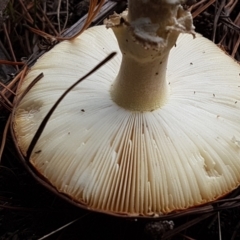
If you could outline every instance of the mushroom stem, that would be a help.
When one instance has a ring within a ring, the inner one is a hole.
[[[112,87],[111,92],[112,99],[119,105],[127,109],[138,111],[150,111],[161,107],[166,101],[169,91],[168,85],[166,79],[166,69],[169,52],[175,39],[177,34],[171,34],[171,36],[174,40],[165,47],[161,47],[158,51],[150,49],[145,49],[140,45],[135,43],[131,36],[126,36],[126,28],[119,29],[118,28],[113,30],[119,41],[120,48],[123,54],[120,69]]]
[[[123,55],[119,72],[113,84],[111,91],[111,98],[120,106],[133,111],[152,111],[159,108],[164,105],[169,94],[169,89],[166,77],[166,71],[169,52],[174,45],[180,32],[185,32],[194,33],[191,16],[188,11],[183,10],[179,0],[147,0],[143,1],[135,0],[129,0],[129,11],[126,11],[119,15],[117,14],[112,15],[106,22],[107,27],[112,27],[118,41],[120,49]]]

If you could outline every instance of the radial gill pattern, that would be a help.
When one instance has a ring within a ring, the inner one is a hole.
[[[31,164],[58,190],[78,202],[99,211],[130,215],[158,215],[202,204],[220,197],[237,187],[240,181],[240,66],[220,51],[215,45],[198,35],[195,40],[189,35],[181,35],[176,46],[170,54],[167,75],[170,93],[167,103],[160,109],[150,112],[131,112],[120,107],[111,100],[109,90],[119,69],[121,54],[108,63],[71,91],[61,103],[52,116],[41,136],[31,156]],[[15,137],[24,156],[36,129],[45,115],[61,94],[74,82],[87,72],[109,53],[118,49],[116,40],[111,30],[105,30],[103,26],[88,30],[72,42],[63,42],[39,59],[25,79],[21,91],[42,71],[45,77],[35,85],[17,107],[14,122]]]

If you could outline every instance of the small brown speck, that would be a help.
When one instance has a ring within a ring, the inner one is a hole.
[[[221,115],[217,115],[217,118],[221,117],[219,116]]]
[[[237,104],[237,101],[235,101],[235,104]]]
[[[192,61],[190,64],[191,65],[193,65]]]
[[[83,109],[80,110],[83,112],[85,112],[85,110]]]
[[[168,84],[170,85],[170,81]]]
[[[158,75],[158,72],[156,72],[155,75]]]
[[[194,90],[194,95],[196,93]]]
[[[39,150],[34,153],[38,154],[41,153],[41,150]]]
[[[128,42],[128,39],[126,39],[126,42]]]
[[[162,64],[162,61],[159,63]]]
[[[213,94],[213,97],[215,97],[215,94]]]

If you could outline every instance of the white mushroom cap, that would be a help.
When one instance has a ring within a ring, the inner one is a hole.
[[[190,35],[180,35],[176,46],[170,52],[166,79],[169,83],[170,93],[165,105],[153,111],[142,112],[126,110],[112,101],[109,90],[119,70],[121,53],[116,57],[72,90],[62,101],[51,117],[34,149],[30,160],[35,169],[52,184],[58,191],[67,195],[73,200],[83,204],[94,210],[127,215],[159,215],[203,204],[221,197],[237,187],[240,182],[240,66],[211,42],[198,34],[195,39]],[[66,41],[61,43],[40,58],[27,75],[21,89],[21,93],[39,73],[44,72],[44,77],[29,92],[17,107],[13,123],[16,139],[23,155],[24,155],[40,123],[51,107],[65,90],[94,66],[109,53],[118,49],[118,44],[111,29],[106,30],[104,26],[90,28],[72,42]]]

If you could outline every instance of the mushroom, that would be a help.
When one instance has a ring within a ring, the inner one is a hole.
[[[213,43],[200,35],[195,33],[190,13],[182,8],[179,0],[129,0],[129,9],[121,14],[113,14],[105,23],[109,29],[104,26],[92,27],[73,40],[60,43],[40,58],[27,74],[17,96],[19,97],[38,75],[43,71],[44,77],[34,85],[15,107],[12,123],[15,142],[22,159],[25,159],[27,150],[41,122],[52,106],[66,89],[112,51],[118,51],[117,56],[77,86],[62,100],[45,127],[30,157],[30,165],[46,183],[71,201],[91,210],[112,214],[128,216],[157,216],[201,205],[216,200],[239,186],[240,177],[240,66]]]

